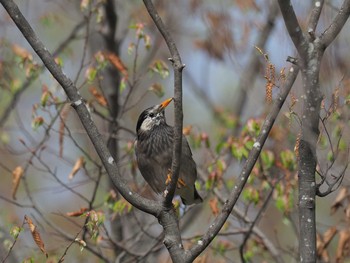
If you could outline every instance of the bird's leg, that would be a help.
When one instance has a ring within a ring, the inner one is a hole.
[[[177,184],[177,188],[181,189],[179,188],[184,187],[186,186],[186,184],[183,179],[179,178]]]
[[[167,178],[165,182],[165,185],[168,186],[172,179],[171,176],[172,178],[172,173],[171,169],[168,169]],[[186,185],[186,184],[183,179],[179,178],[177,184],[177,188],[185,187]]]
[[[172,173],[171,169],[168,169],[167,178],[165,182],[165,185],[168,186],[171,181]]]

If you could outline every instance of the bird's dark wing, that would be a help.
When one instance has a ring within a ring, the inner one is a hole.
[[[169,171],[171,164],[171,159],[167,158],[164,158],[160,155],[150,156],[139,148],[138,149],[137,141],[135,142],[136,156],[137,162],[142,175],[146,181],[151,187],[155,192],[160,193],[165,190],[166,184],[167,175]]]
[[[182,144],[182,150],[181,163],[180,174],[177,188],[176,193],[180,195],[182,199],[184,204],[189,205],[195,203],[200,203],[202,200],[195,188],[195,183],[197,176],[197,171],[196,164],[193,159],[191,150],[186,138],[183,135]]]
[[[193,159],[191,150],[187,140],[185,136],[183,136],[182,141],[182,150],[181,163],[180,178],[182,178],[185,182],[187,184],[192,186],[197,178],[197,171],[196,164]]]

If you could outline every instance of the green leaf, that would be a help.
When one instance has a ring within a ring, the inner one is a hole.
[[[280,153],[280,156],[283,167],[291,171],[295,170],[296,166],[296,161],[295,154],[290,150],[285,150]]]
[[[321,135],[319,138],[318,144],[322,147],[327,147],[328,143],[328,141],[326,137],[327,136]]]
[[[153,64],[149,67],[149,71],[153,72],[158,74],[164,79],[169,76],[169,70],[167,65],[161,60],[157,60],[152,63]]]
[[[5,144],[6,146],[10,141],[10,137],[8,133],[4,131],[0,132],[0,139],[1,143]]]
[[[334,156],[332,151],[328,151],[327,156],[327,160],[331,162],[335,161],[334,160]]]
[[[121,95],[126,88],[126,81],[124,77],[123,77],[120,82],[119,91]]]
[[[249,119],[247,122],[247,123],[244,128],[244,130],[248,131],[250,135],[255,136],[255,137],[259,135],[260,131],[260,124],[257,120],[253,119]]]
[[[283,214],[286,210],[286,206],[284,200],[282,196],[278,196],[280,197],[277,197],[275,202],[276,208],[282,212]]]
[[[32,122],[32,129],[35,131],[41,126],[43,125],[44,121],[43,117],[39,116],[37,118],[36,116]]]
[[[249,150],[251,150],[253,148],[254,142],[253,140],[249,140],[245,143],[245,147]]]
[[[347,150],[347,146],[348,147],[346,142],[342,137],[339,142],[339,149],[340,151],[344,151]]]
[[[258,191],[252,188],[246,188],[246,190],[245,188],[242,194],[243,198],[243,199],[249,202],[251,202],[255,204],[255,205],[259,203],[260,197]]]
[[[133,52],[135,48],[135,44],[134,43],[130,43],[128,46],[127,52],[129,56],[130,55],[133,53]]]
[[[123,212],[126,206],[126,204],[122,199],[120,200],[119,200],[114,203],[113,210],[114,211],[120,214]]]
[[[247,158],[249,154],[249,152],[246,148],[246,147],[238,145],[239,144],[234,143],[231,147],[231,152],[232,156],[236,158],[236,159],[240,161],[244,158]]]
[[[215,148],[216,153],[219,154],[225,145],[225,142],[222,142],[222,141],[218,143]]]
[[[17,226],[13,226],[10,231],[10,235],[15,239],[17,239],[17,238],[22,230],[24,229],[22,228]]]
[[[253,259],[254,254],[252,250],[247,250],[244,254],[243,256],[246,262],[247,260],[247,262],[251,261],[252,257]]]
[[[159,98],[163,97],[165,93],[163,85],[159,83],[155,83],[148,89],[151,91],[155,93]]]
[[[208,190],[212,189],[213,185],[213,180],[212,179],[208,179],[205,183],[205,189]]]
[[[90,81],[90,83],[93,82],[95,80],[97,73],[97,72],[96,68],[92,67],[89,67],[86,71],[85,75],[89,83]]]
[[[271,168],[274,164],[275,159],[274,154],[273,152],[268,150],[264,150],[263,152],[262,150],[261,157],[262,161],[265,169],[267,169]]]
[[[95,60],[97,63],[97,71],[104,69],[108,64],[108,60],[106,59],[106,55],[103,54],[103,52],[99,51],[94,55]]]
[[[11,80],[10,83],[10,89],[12,93],[14,93],[22,87],[22,81],[19,79],[15,78]]]
[[[338,138],[339,137],[343,134],[342,133],[343,127],[342,129],[341,125],[336,125],[335,128],[334,128],[332,133],[334,137]]]
[[[41,98],[40,103],[42,107],[45,107],[50,96],[50,92],[46,90],[46,91],[43,92]]]
[[[2,247],[8,251],[10,250],[10,249],[13,245],[13,241],[9,239],[4,239],[2,242],[2,244],[0,244]]]
[[[225,161],[224,161],[220,159],[218,159],[216,163],[218,170],[218,171],[222,172],[226,169],[227,165],[226,165]]]
[[[56,64],[57,64],[61,67],[63,67],[64,63],[63,64],[63,59],[60,57],[56,57],[55,60]]]

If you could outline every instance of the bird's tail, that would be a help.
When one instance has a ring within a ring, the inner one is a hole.
[[[199,194],[195,187],[196,186],[192,186],[194,187],[193,196],[192,195],[189,199],[186,195],[186,197],[185,199],[183,195],[181,195],[181,199],[184,205],[187,205],[198,204],[202,202],[203,202],[203,200],[201,196]]]

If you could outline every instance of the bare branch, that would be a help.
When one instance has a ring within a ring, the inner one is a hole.
[[[18,90],[16,90],[7,106],[3,111],[2,115],[0,118],[0,127],[2,127],[6,122],[12,111],[15,107],[21,96],[30,86],[39,75],[40,74],[36,74],[27,79],[23,84]],[[61,53],[76,37],[81,28],[85,25],[86,21],[84,20],[77,24],[71,32],[67,37],[57,48],[52,54],[54,57]],[[45,67],[43,66],[38,67],[38,72],[44,71]]]
[[[221,212],[219,215],[210,226],[208,230],[198,242],[198,243],[189,250],[186,255],[186,262],[191,262],[208,246],[218,233],[226,221],[238,199],[260,154],[262,148],[266,141],[270,131],[293,84],[298,74],[299,70],[297,66],[292,66],[289,71],[289,73],[283,86],[274,103],[270,112],[265,120],[258,138],[249,154],[248,158],[237,181],[238,183],[231,192],[228,199],[224,204]]]
[[[181,58],[176,46],[175,42],[166,28],[155,8],[151,0],[145,0],[143,1],[148,12],[158,29],[162,35],[166,43],[171,54],[171,58],[169,59],[172,63],[174,70],[174,138],[173,152],[172,165],[172,179],[166,190],[168,192],[165,198],[164,202],[165,206],[170,207],[175,191],[179,175],[180,167],[180,160],[181,156],[183,119],[182,100],[182,71],[185,66],[181,61]]]
[[[237,117],[241,116],[244,109],[244,106],[248,97],[248,91],[253,88],[256,79],[258,75],[260,56],[256,55],[256,50],[253,46],[250,56],[249,61],[246,65],[240,77],[239,82],[235,96],[238,98],[236,102],[233,106],[233,112]],[[276,1],[272,1],[268,8],[269,12],[267,16],[266,22],[259,33],[259,35],[254,45],[262,49],[263,49],[272,32],[274,28],[275,21],[277,17],[278,11],[278,5]]]
[[[244,257],[244,249],[247,242],[250,236],[253,232],[254,227],[257,223],[263,213],[266,209],[271,199],[274,189],[275,188],[272,188],[269,193],[267,197],[259,211],[254,220],[250,225],[249,229],[248,230],[245,234],[243,241],[239,248],[242,262],[246,262],[246,261]]]
[[[294,44],[301,59],[305,59],[307,57],[307,53],[308,43],[304,35],[298,22],[297,18],[290,0],[278,0],[278,1],[286,27],[291,38]]]
[[[337,36],[340,32],[341,30],[344,26],[350,14],[350,0],[344,0],[344,1],[338,13],[331,24],[324,32],[320,38],[321,38],[321,42],[325,49],[326,48],[330,45],[330,44]]]
[[[314,8],[312,9],[310,17],[308,23],[308,33],[311,40],[312,42],[315,38],[315,33],[316,29],[320,16],[324,4],[324,0],[315,0],[313,6],[314,4]]]
[[[96,126],[92,120],[91,116],[83,99],[78,92],[77,89],[73,83],[63,72],[43,43],[39,40],[35,33],[16,5],[12,0],[0,0],[1,3],[29,43],[41,59],[46,67],[60,84],[65,91],[68,97],[77,113],[103,164],[108,174],[119,191],[123,196],[127,200],[133,205],[143,211],[155,215],[159,213],[161,206],[159,202],[152,201],[142,197],[138,193],[132,192],[126,182],[119,173],[116,162],[108,150]]]
[[[186,66],[182,64],[180,55],[177,49],[175,42],[162,21],[151,0],[143,0],[144,4],[148,12],[164,39],[172,56],[169,60],[171,60],[174,71],[174,140],[171,171],[172,173],[172,178],[170,184],[167,186],[165,198],[163,203],[165,208],[159,215],[158,219],[161,225],[163,226],[165,235],[164,244],[167,248],[173,261],[176,262],[182,262],[184,256],[182,243],[178,224],[176,215],[173,209],[172,201],[178,181],[181,162],[182,142],[183,132],[182,134],[183,124],[182,95],[182,70]]]

